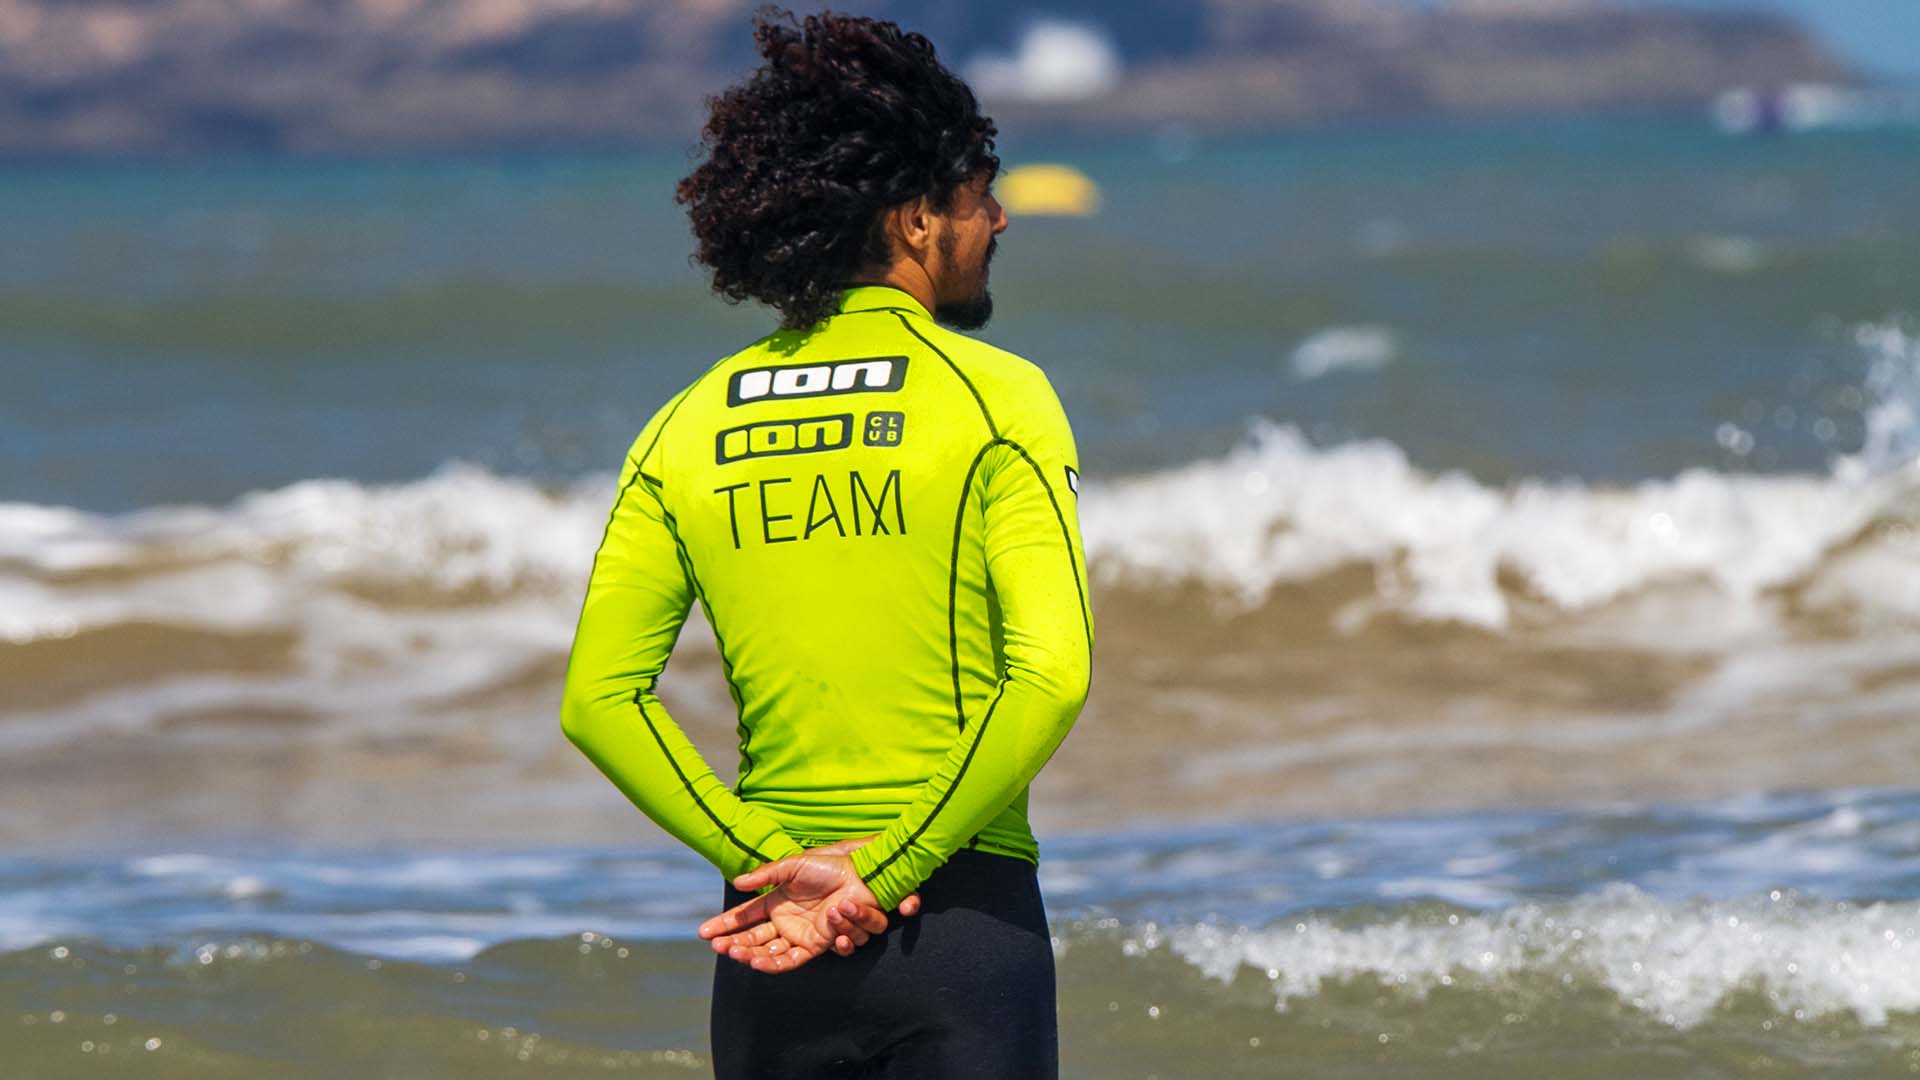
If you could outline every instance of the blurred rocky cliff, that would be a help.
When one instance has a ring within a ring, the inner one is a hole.
[[[757,0],[0,0],[0,154],[165,153],[222,150],[321,152],[601,146],[692,138],[706,96],[752,61],[747,24]],[[878,0],[843,7],[892,17],[933,37],[946,60],[973,79],[1005,128],[1259,130],[1403,115],[1696,105],[1729,86],[1851,80],[1849,65],[1796,24],[1763,14],[1667,10],[1587,0],[1465,0],[1420,6],[1397,0],[947,0],[937,3]]]

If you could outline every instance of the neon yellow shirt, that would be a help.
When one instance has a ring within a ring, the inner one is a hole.
[[[664,406],[633,443],[595,562],[569,664],[561,722],[569,738],[647,815],[731,876],[829,840],[880,833],[852,859],[880,902],[890,910],[960,847],[1038,860],[1027,817],[1027,787],[1074,722],[1088,690],[1093,636],[1077,517],[1078,462],[1068,422],[1045,375],[1025,360],[938,326],[919,303],[899,289],[870,286],[847,291],[838,313],[810,332],[779,332],[720,362]],[[738,712],[739,780],[730,791],[703,761],[660,703],[654,688],[695,598],[711,623]]]

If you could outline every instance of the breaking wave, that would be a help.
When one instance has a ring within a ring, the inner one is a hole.
[[[1866,445],[1822,475],[1760,475],[1699,469],[1623,487],[1531,479],[1497,487],[1460,473],[1426,472],[1388,441],[1316,446],[1294,428],[1262,422],[1228,455],[1150,474],[1085,484],[1080,509],[1090,561],[1100,589],[1149,598],[1107,607],[1120,618],[1147,617],[1157,590],[1200,583],[1234,605],[1257,608],[1279,589],[1327,589],[1334,634],[1385,618],[1498,631],[1605,616],[1609,632],[1646,647],[1802,626],[1850,639],[1920,626],[1919,344],[1896,328],[1863,329],[1861,342],[1878,351]],[[0,639],[31,659],[0,683],[20,704],[9,737],[67,731],[68,706],[83,699],[91,716],[135,727],[170,715],[260,709],[342,712],[433,706],[553,667],[563,656],[613,488],[605,475],[554,490],[459,463],[416,481],[386,487],[317,479],[246,496],[225,507],[156,507],[116,516],[31,504],[0,504]],[[1371,583],[1352,596],[1353,569]]]

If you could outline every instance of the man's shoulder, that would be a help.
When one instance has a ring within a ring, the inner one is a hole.
[[[1018,400],[1037,392],[1052,396],[1051,385],[1043,369],[1036,363],[1018,354],[957,331],[923,321],[914,327],[926,340],[928,344],[942,353],[971,381],[975,382],[984,393],[989,386],[1000,395],[1009,395]]]
[[[927,320],[914,320],[913,330],[926,339],[928,344],[947,354],[957,362],[963,359],[979,365],[985,370],[996,372],[1004,371],[1017,374],[1039,373],[1039,366],[1022,356],[983,340]]]
[[[659,404],[637,434],[629,455],[644,470],[653,462],[670,427],[677,429],[691,425],[673,423],[676,418],[690,411],[699,412],[701,407],[693,402],[697,391],[720,372],[744,358],[764,352],[774,335],[769,335],[712,363],[677,389],[664,401]]]
[[[798,355],[795,345],[804,343],[804,339],[790,331],[776,331],[725,355],[702,370],[674,392],[660,407],[650,424],[662,423],[684,405],[692,404],[697,392],[708,383],[725,378],[728,372],[744,367],[775,367],[787,364],[804,362],[804,358]]]

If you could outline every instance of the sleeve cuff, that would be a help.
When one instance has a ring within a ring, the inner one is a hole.
[[[766,858],[764,862],[734,847],[731,853],[732,858],[719,867],[729,882],[740,875],[751,871],[767,863],[777,861],[792,855],[803,853],[804,849],[783,831],[776,827],[768,830],[764,835],[755,838],[754,849]]]
[[[875,874],[878,857],[875,851],[887,838],[883,837],[854,851],[850,857],[856,871],[874,895],[883,911],[894,911],[906,896],[912,893],[917,884],[905,876],[909,864],[904,856],[893,861],[884,873]]]
[[[856,871],[863,881],[867,881],[872,874],[876,863],[876,858],[872,850],[885,839],[881,837],[853,851],[849,857]]]

